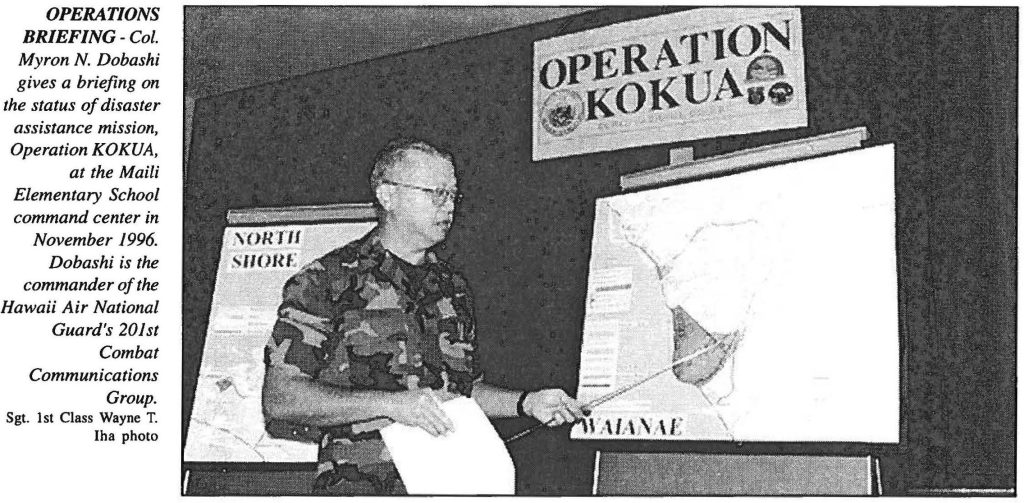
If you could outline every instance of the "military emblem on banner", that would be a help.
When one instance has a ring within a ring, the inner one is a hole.
[[[746,83],[761,83],[765,84],[747,87],[747,93],[748,103],[752,105],[759,105],[766,100],[765,88],[767,84],[786,75],[782,62],[776,57],[769,55],[762,55],[755,58],[748,64],[746,72]],[[793,86],[783,81],[771,85],[767,92],[767,97],[773,105],[782,106],[792,101],[794,90]]]
[[[768,95],[773,104],[780,106],[784,105],[792,101],[794,90],[793,86],[786,82],[778,82],[769,89]]]
[[[546,131],[553,136],[563,136],[572,132],[582,122],[584,113],[584,104],[582,99],[576,92],[569,90],[560,90],[551,94],[544,102],[540,112],[540,121]]]
[[[762,103],[765,99],[764,88],[763,86],[758,86],[754,87],[748,87],[747,90],[748,103],[752,105],[758,105]]]

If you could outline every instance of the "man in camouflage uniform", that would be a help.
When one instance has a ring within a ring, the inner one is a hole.
[[[434,435],[444,435],[454,427],[441,408],[442,401],[462,395],[473,398],[490,417],[530,416],[552,426],[575,421],[584,415],[578,403],[559,388],[525,393],[484,384],[478,360],[472,295],[463,277],[434,255],[430,248],[444,240],[450,227],[458,194],[452,156],[420,141],[393,141],[377,157],[370,180],[378,202],[379,223],[371,233],[310,263],[285,284],[279,318],[267,346],[263,402],[268,431],[277,436],[321,443],[314,492],[346,494],[405,494],[404,487],[378,430],[393,422],[419,427]]]

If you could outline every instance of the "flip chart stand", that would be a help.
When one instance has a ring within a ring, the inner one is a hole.
[[[596,454],[593,493],[597,495],[878,495],[882,492],[879,459],[871,455],[856,456],[671,453],[617,452],[597,450]],[[624,192],[734,173],[758,167],[790,162],[860,148],[868,138],[867,128],[859,127],[842,131],[695,160],[692,148],[675,149],[671,151],[668,165],[624,175],[620,179],[620,187]]]
[[[226,217],[229,225],[238,226],[253,225],[290,224],[300,222],[308,222],[325,223],[335,221],[370,221],[376,219],[376,211],[372,203],[339,203],[335,204],[299,206],[229,209]]]
[[[667,453],[604,452],[596,453],[593,495],[870,495],[880,495],[882,491],[878,459],[873,456],[758,455]]]
[[[204,496],[261,495],[265,496],[308,495],[316,473],[316,462],[227,462],[187,459],[183,461],[181,493],[187,496]],[[338,204],[243,208],[229,209],[226,214],[227,227],[268,226],[279,226],[341,222],[371,222],[377,217],[372,203],[342,203]],[[315,459],[315,447],[310,454],[311,461]]]
[[[627,174],[620,177],[620,186],[622,190],[631,190],[640,189],[712,176],[727,174],[751,168],[788,162],[860,148],[869,135],[865,126],[827,134],[733,152],[721,155],[694,160],[692,148],[676,149],[670,151],[669,165]]]

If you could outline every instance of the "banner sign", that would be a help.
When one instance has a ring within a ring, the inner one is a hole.
[[[534,43],[533,100],[533,161],[663,143],[807,126],[807,119],[801,20],[799,8],[703,8],[603,27]]]

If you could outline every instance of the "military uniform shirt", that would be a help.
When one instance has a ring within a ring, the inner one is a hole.
[[[369,234],[312,262],[286,282],[277,321],[265,351],[265,364],[341,389],[399,391],[423,388],[443,389],[468,397],[482,374],[478,363],[472,297],[464,278],[429,251],[424,265],[415,266],[400,259],[382,247],[377,228]],[[404,489],[378,430],[392,422],[385,418],[321,428],[271,421],[266,426],[272,436],[319,442],[318,468],[313,490],[329,490],[333,486],[355,486],[379,494],[401,493]]]

